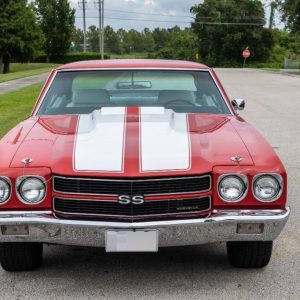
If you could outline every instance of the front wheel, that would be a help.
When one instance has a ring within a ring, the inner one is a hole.
[[[273,241],[239,241],[237,242],[227,242],[227,255],[230,262],[234,267],[243,268],[261,268],[265,267],[269,263],[272,253]]]
[[[10,243],[0,243],[0,262],[3,269],[7,271],[28,271],[36,269],[42,265],[43,244],[37,243],[12,242]]]

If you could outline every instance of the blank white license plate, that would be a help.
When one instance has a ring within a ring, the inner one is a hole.
[[[106,252],[158,252],[158,230],[151,230],[147,231],[145,230],[137,230],[133,231],[127,230],[121,230],[117,231],[113,230],[107,230],[106,233]]]

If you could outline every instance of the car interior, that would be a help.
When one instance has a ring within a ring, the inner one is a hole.
[[[77,74],[69,74],[73,72],[65,72],[68,76],[65,77],[59,76],[52,84],[37,114],[47,115],[70,114],[87,114],[103,107],[128,107],[132,106],[147,107],[163,107],[174,110],[176,112],[220,114],[228,114],[229,110],[225,102],[211,77],[207,71],[204,77],[202,73],[201,82],[196,81],[198,74],[190,74],[176,78],[172,77],[168,78],[160,76],[147,76],[138,74],[143,78],[134,79],[132,74],[131,78],[126,77],[122,74],[109,79],[104,85],[103,82],[97,81],[95,76],[90,77]]]

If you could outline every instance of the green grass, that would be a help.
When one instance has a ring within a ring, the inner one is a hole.
[[[110,58],[113,59],[144,59],[148,57],[148,53],[132,53],[128,54],[119,54],[121,55],[115,54],[109,54]]]
[[[39,83],[14,91],[3,94],[0,95],[0,138],[7,132],[17,124],[23,120],[30,116],[31,112],[39,94],[44,83]]]
[[[44,73],[48,72],[52,69],[59,65],[55,64],[51,64],[35,63],[22,64],[18,63],[12,63],[10,66],[10,73],[6,74],[0,74],[0,82],[4,82],[16,79],[27,77]]]

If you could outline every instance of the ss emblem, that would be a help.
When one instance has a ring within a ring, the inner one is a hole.
[[[135,205],[139,205],[144,203],[144,196],[140,195],[136,195],[131,197],[132,196],[126,195],[120,195],[118,198],[118,203],[125,205],[127,205],[131,203]]]

